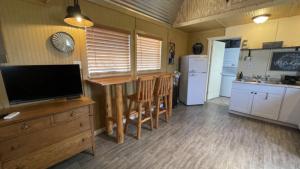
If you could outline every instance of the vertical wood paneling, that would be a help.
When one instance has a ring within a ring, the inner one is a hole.
[[[0,17],[2,32],[7,54],[7,60],[9,65],[28,64],[30,65],[35,64],[71,64],[73,60],[80,60],[80,48],[82,43],[79,39],[80,35],[84,33],[84,31],[80,29],[70,27],[64,24],[62,20],[65,14],[66,2],[55,0],[47,6],[40,3],[28,2],[20,0],[0,0]],[[75,40],[75,51],[71,54],[63,54],[52,47],[49,37],[54,33],[59,31],[65,31],[72,35]],[[8,103],[3,83],[1,77],[0,86],[0,107],[7,107]]]
[[[82,63],[82,68],[83,77],[87,78],[86,54],[85,43],[86,39],[84,30],[68,26],[62,21],[66,13],[65,11],[68,4],[69,0],[52,0],[46,4],[39,2],[41,0],[0,0],[0,20],[2,24],[5,45],[7,50],[7,57],[9,65],[18,64],[70,64],[75,60],[80,60]],[[81,0],[80,3],[83,13],[92,18],[96,24],[122,29],[129,31],[134,35],[136,27],[141,32],[155,35],[163,39],[162,66],[164,71],[166,71],[168,32],[175,29],[158,25],[154,22],[137,19],[133,16],[105,7]],[[63,54],[54,49],[49,41],[49,37],[54,33],[60,31],[64,31],[72,35],[75,41],[75,50],[71,55]],[[84,92],[97,102],[96,107],[96,129],[100,128],[104,126],[105,110],[104,106],[103,93],[100,87],[90,87],[86,85]],[[183,55],[186,54],[186,49],[180,45],[186,46],[187,40],[187,34],[178,30],[172,33],[172,37],[183,37],[183,41],[177,38],[176,52]],[[0,79],[0,109],[5,106],[8,107],[8,103],[1,76]],[[134,44],[134,36],[132,36],[131,51],[131,58],[133,64],[135,55]],[[131,89],[131,84],[126,87]],[[172,66],[168,66],[173,70]]]
[[[1,11],[1,19],[3,23],[3,30],[4,38],[7,48],[8,64],[63,64],[72,63],[73,57],[79,56],[79,46],[77,43],[73,54],[63,54],[55,50],[50,43],[49,38],[52,34],[58,31],[64,31],[73,35],[75,40],[77,39],[76,34],[83,30],[68,27],[62,21],[65,14],[64,10],[65,8],[64,2],[62,1],[53,5],[45,6],[33,3],[23,2],[19,0],[3,0],[0,5]]]

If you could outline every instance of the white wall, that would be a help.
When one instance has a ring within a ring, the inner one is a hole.
[[[254,23],[235,26],[230,27],[226,28],[225,33],[227,37],[240,37],[244,40],[248,40],[248,48],[262,48],[262,42],[280,41],[284,41],[284,47],[293,46],[300,46],[300,15],[297,16],[289,17],[279,19],[271,20],[263,24],[254,24]],[[256,50],[251,53],[252,58],[252,62],[246,61],[248,62],[243,61],[244,56],[248,56],[248,51],[242,51],[241,54],[239,67],[239,71],[242,71],[245,76],[260,75],[269,75],[275,78],[279,78],[283,75],[296,75],[297,72],[271,71],[269,71],[271,57],[273,51],[269,50]],[[279,51],[292,51],[295,49],[285,49]]]
[[[281,78],[281,75],[296,75],[297,73],[298,72],[282,71],[271,71],[269,70],[271,61],[272,55],[273,52],[284,51],[295,51],[295,49],[278,49],[274,50],[255,50],[251,51],[251,60],[244,60],[245,56],[248,56],[248,50],[242,51],[240,56],[239,65],[238,71],[241,72],[242,71],[244,75],[245,76],[262,75],[262,76],[266,75],[270,75],[272,79],[273,78]]]
[[[300,46],[300,15],[297,16],[289,17],[278,19],[267,21],[266,23],[262,24],[254,24],[254,23],[235,26],[230,27],[226,28],[225,33],[226,36],[231,37],[241,37],[243,41],[244,40],[248,40],[248,48],[261,48],[263,42],[278,41],[284,41],[284,46]]]

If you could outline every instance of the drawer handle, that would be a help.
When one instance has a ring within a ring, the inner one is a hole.
[[[29,127],[29,125],[25,123],[23,123],[21,127],[21,129],[28,129]]]
[[[84,124],[80,123],[80,127],[83,127],[83,125]]]
[[[85,142],[85,139],[83,137],[82,142]]]

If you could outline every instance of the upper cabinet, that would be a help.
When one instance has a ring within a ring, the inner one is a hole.
[[[280,112],[279,121],[280,121],[296,125],[299,125],[300,123],[300,89],[294,88],[287,88],[282,105],[281,111]]]

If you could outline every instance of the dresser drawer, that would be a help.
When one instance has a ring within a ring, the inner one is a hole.
[[[8,161],[3,163],[3,169],[40,169],[47,168],[57,163],[74,155],[75,154],[85,150],[91,147],[92,147],[92,137],[91,133],[88,131],[77,135],[61,141],[61,142],[45,147],[34,152],[29,154],[27,154],[15,160]]]
[[[87,106],[83,107],[77,109],[74,109],[70,111],[62,113],[56,114],[54,116],[54,123],[60,123],[70,121],[78,118],[84,116],[89,116],[89,107]]]
[[[41,131],[26,135],[15,138],[10,140],[4,141],[0,143],[0,153],[1,161],[7,161],[15,159],[21,157],[25,154],[30,153],[39,149],[56,143],[67,138],[75,135],[89,130],[91,134],[90,118],[87,115],[86,117],[80,118],[66,123],[62,125],[58,125]],[[40,142],[36,140],[44,140]]]
[[[10,139],[15,137],[21,135],[32,133],[37,131],[42,130],[51,126],[51,118],[49,117],[43,117],[45,118],[41,118],[34,120],[27,121],[20,123],[18,123],[13,125],[2,127],[0,129],[0,142],[4,140]]]

